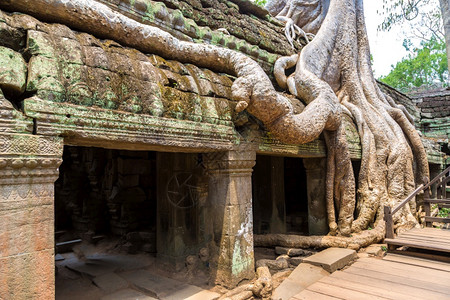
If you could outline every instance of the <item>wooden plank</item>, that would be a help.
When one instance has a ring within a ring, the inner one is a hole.
[[[431,217],[425,216],[425,221],[428,222],[433,222],[446,223],[450,223],[450,218],[433,217]]]
[[[430,235],[437,236],[448,237],[450,234],[450,230],[446,229],[433,228],[429,228],[425,227],[426,228],[414,228],[408,231],[408,232],[412,232],[417,233],[415,232],[427,233]]]
[[[423,249],[440,251],[443,252],[449,252],[450,254],[450,245],[444,246],[446,245],[439,245],[433,244],[435,245],[429,245],[431,244],[427,243],[412,242],[406,239],[397,238],[395,239],[385,239],[385,243],[395,245],[401,246],[405,246]]]
[[[450,199],[436,199],[427,198],[423,199],[424,202],[431,203],[435,203],[450,204]]]
[[[307,290],[303,290],[303,291],[296,295],[292,298],[290,299],[299,300],[331,300],[340,299],[329,295],[326,295],[319,293]]]
[[[390,281],[384,279],[383,274],[377,274],[376,273],[377,277],[373,277],[373,273],[371,274],[364,274],[369,276],[363,276],[351,273],[352,272],[337,271],[327,277],[332,278],[336,277],[336,278],[361,284],[368,287],[373,287],[377,288],[381,287],[385,290],[391,292],[393,297],[396,297],[396,299],[424,299],[432,293],[435,299],[439,298],[443,299],[444,294],[441,294],[431,291]],[[382,279],[378,278],[378,276],[383,277]]]
[[[342,274],[335,272],[333,277],[329,276],[322,278],[319,282],[328,284],[351,290],[360,292],[371,295],[385,298],[395,300],[403,298],[404,299],[415,299],[420,300],[420,298],[417,298],[393,291],[389,287],[388,282],[381,282],[376,286],[371,286],[357,281],[351,280],[346,280]]]
[[[448,229],[434,228],[430,228],[424,227],[426,228],[413,228],[408,231],[417,231],[432,232],[434,233],[447,235],[450,234],[450,230]]]
[[[425,232],[406,232],[398,235],[398,237],[418,237],[438,240],[449,241],[450,241],[450,236],[446,235],[435,235]]]
[[[385,230],[385,237],[388,238],[394,238],[394,226],[392,214],[390,206],[384,206],[384,212]]]
[[[408,240],[412,242],[424,243],[428,243],[431,245],[438,245],[445,247],[450,245],[450,240],[444,239],[426,237],[422,236],[417,236],[407,235],[403,236],[404,235],[400,236],[396,239]]]
[[[450,245],[450,239],[446,237],[442,238],[443,237],[437,237],[425,235],[422,235],[410,233],[411,234],[402,234],[397,237],[397,239],[401,239],[413,241],[423,242],[427,242],[433,244],[447,246],[445,245]]]
[[[341,299],[352,300],[359,300],[363,299],[368,300],[372,300],[387,299],[385,298],[371,295],[356,291],[347,289],[332,285],[326,284],[321,282],[316,282],[306,289],[308,290],[319,293],[336,297]]]
[[[437,229],[434,231],[414,230],[412,230],[398,234],[400,235],[398,236],[407,235],[424,236],[429,237],[433,237],[446,239],[450,239],[450,231],[449,233],[445,232],[439,232],[443,230]]]
[[[374,259],[358,259],[352,266],[364,269],[376,271],[418,280],[434,284],[441,284],[448,285],[450,281],[450,276],[447,272],[436,270],[430,270],[426,268],[416,266],[404,265],[395,264],[387,261],[379,260],[377,262],[373,262]],[[450,286],[448,286],[448,291],[450,295]]]
[[[450,263],[450,256],[447,255],[447,253],[441,252],[437,252],[433,254],[420,252],[409,251],[405,250],[389,249],[389,252],[395,254],[417,258],[420,258],[430,260],[447,263]],[[440,254],[435,254],[438,253]]]
[[[433,297],[427,299],[448,299],[448,296],[446,296],[450,294],[450,289],[448,285],[434,284],[430,284],[430,282],[426,282],[421,280],[403,277],[404,276],[393,275],[389,273],[389,270],[383,272],[359,268],[351,266],[351,267],[344,270],[341,272],[353,274],[360,277],[362,281],[364,277],[368,278],[374,282],[383,281],[387,281],[392,283],[393,285],[398,286],[398,285],[405,286],[405,291],[416,291],[418,296],[421,296],[420,290],[422,290]],[[441,298],[444,294],[447,298]]]
[[[443,271],[450,272],[450,264],[448,263],[438,262],[431,260],[416,258],[407,257],[402,255],[392,254],[388,253],[387,255],[383,257],[383,260],[399,263],[404,264],[414,265]]]

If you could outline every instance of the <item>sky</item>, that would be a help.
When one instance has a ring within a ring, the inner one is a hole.
[[[402,27],[396,26],[388,32],[384,31],[377,31],[378,25],[382,23],[383,17],[377,14],[377,10],[382,10],[382,6],[383,4],[381,0],[364,0],[364,11],[370,47],[374,62],[373,67],[376,78],[388,74],[391,69],[391,65],[394,65],[408,54],[402,45],[404,37],[404,31]]]

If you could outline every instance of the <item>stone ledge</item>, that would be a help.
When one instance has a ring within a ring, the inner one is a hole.
[[[91,107],[80,106],[64,103],[56,103],[35,97],[24,100],[24,112],[28,116],[36,119],[36,134],[64,136],[66,144],[93,146],[95,145],[105,148],[118,148],[140,150],[144,150],[152,147],[163,146],[166,150],[172,148],[191,148],[190,151],[195,151],[229,150],[239,143],[239,137],[232,126],[202,123],[186,120],[179,120],[147,115],[140,115],[124,112]]]

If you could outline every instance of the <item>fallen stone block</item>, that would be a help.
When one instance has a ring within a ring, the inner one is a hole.
[[[341,269],[352,262],[358,257],[355,250],[340,248],[329,248],[304,259],[303,262],[322,267],[325,270],[331,273],[335,272],[336,270]]]
[[[383,246],[385,250],[387,247],[387,245],[385,244],[374,244],[367,247],[365,252],[370,256],[382,256],[383,252],[384,252],[383,248]]]

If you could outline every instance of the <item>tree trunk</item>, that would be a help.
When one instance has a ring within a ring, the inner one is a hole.
[[[445,38],[446,46],[447,59],[449,72],[450,72],[450,0],[440,0],[440,6],[441,10],[444,29]],[[448,79],[447,78],[447,83],[450,88],[450,75]]]

